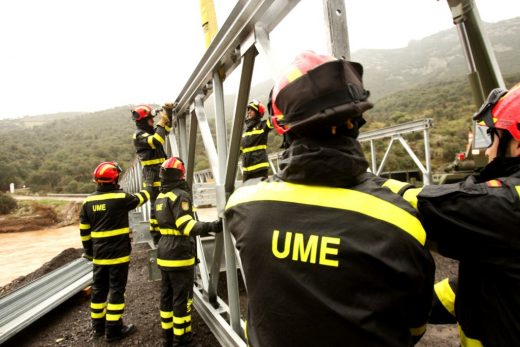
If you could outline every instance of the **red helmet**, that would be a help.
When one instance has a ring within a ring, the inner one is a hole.
[[[268,107],[273,119],[273,124],[279,133],[283,134],[291,129],[302,132],[313,131],[317,125],[326,127],[344,124],[347,118],[355,118],[360,117],[364,111],[373,107],[367,100],[369,92],[363,88],[362,80],[363,68],[359,63],[336,59],[335,57],[317,54],[311,51],[306,51],[296,57],[284,74],[275,83],[270,95]]]
[[[172,172],[174,175],[176,179],[184,179],[186,170],[183,162],[180,158],[176,157],[171,157],[166,160],[166,161],[162,163],[161,167],[160,172],[163,176],[168,172]]]
[[[122,171],[121,167],[115,162],[103,162],[97,166],[93,173],[93,177],[95,182],[99,184],[106,183],[117,183],[119,175]]]
[[[499,129],[507,130],[516,140],[520,140],[520,82],[508,91],[507,90],[496,88],[499,90],[495,93],[495,97],[488,97],[488,102],[482,107],[484,108],[476,117],[483,121],[487,126]]]
[[[141,120],[149,117],[153,117],[153,110],[151,106],[147,105],[142,105],[138,106],[132,110],[132,119],[136,121],[140,121]]]
[[[259,101],[255,99],[251,101],[250,101],[247,107],[248,108],[250,108],[256,111],[262,118],[265,112],[265,106]]]

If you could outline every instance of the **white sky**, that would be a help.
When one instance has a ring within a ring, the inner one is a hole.
[[[177,97],[204,53],[204,42],[200,21],[199,0],[1,0],[0,7],[1,18],[0,23],[0,119],[68,111],[96,111],[129,104],[148,103],[162,104]],[[447,0],[345,0],[351,51],[367,48],[394,48],[406,46],[411,39],[419,39],[453,26]],[[281,64],[287,64],[300,50],[311,49],[324,54],[326,49],[323,27],[322,0],[302,0],[297,6],[271,35],[272,45]],[[475,0],[483,21],[492,22],[520,16],[520,0]],[[217,14],[218,26],[222,25],[236,2],[232,0],[214,0]],[[254,76],[264,80],[270,76],[257,77],[262,68],[262,60]]]

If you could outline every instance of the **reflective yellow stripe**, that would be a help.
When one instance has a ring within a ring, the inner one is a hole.
[[[173,327],[173,323],[172,321],[168,322],[165,322],[161,321],[161,325],[162,329],[167,330],[172,329]]]
[[[91,236],[89,235],[87,236],[81,236],[81,241],[87,241],[91,239]]]
[[[427,327],[426,323],[425,325],[415,328],[410,328],[410,332],[412,336],[422,336],[426,331]]]
[[[173,317],[173,322],[176,324],[182,324],[186,323],[191,322],[191,315],[186,315],[188,316],[180,317]]]
[[[191,215],[187,214],[177,219],[176,222],[175,221],[177,227],[179,227],[185,222],[189,220],[191,220],[194,218]]]
[[[413,208],[417,209],[418,200],[417,199],[417,195],[421,192],[422,188],[412,188],[407,190],[404,192],[403,197]]]
[[[255,129],[253,130],[248,132],[244,132],[242,136],[243,137],[259,134],[265,133],[263,129]]]
[[[163,228],[159,228],[161,235],[171,235],[180,236],[183,234],[179,231],[174,229]]]
[[[268,162],[264,162],[259,164],[243,168],[243,171],[251,171],[255,170],[259,168],[263,168],[264,167],[269,168],[269,164]]]
[[[93,238],[97,238],[110,237],[119,235],[128,234],[129,232],[129,228],[127,227],[128,228],[123,228],[119,229],[104,231],[92,231],[91,233],[91,237]]]
[[[438,298],[447,311],[455,317],[455,309],[454,307],[456,295],[455,294],[449,283],[449,279],[447,277],[441,281],[435,284],[434,287],[435,292]]]
[[[153,139],[154,138],[162,144],[164,144],[164,139],[159,135],[161,134],[156,133],[153,135]]]
[[[267,145],[258,145],[260,146],[256,146],[244,148],[241,149],[242,153],[246,153],[255,151],[260,150],[267,149]]]
[[[166,198],[170,199],[171,201],[175,201],[177,197],[173,192],[168,192],[166,193],[159,193],[157,199]]]
[[[383,187],[387,187],[388,188],[393,192],[397,194],[399,194],[399,191],[406,186],[410,185],[408,184],[410,183],[403,182],[396,180],[392,179],[388,179],[383,185]]]
[[[520,186],[515,186],[515,188],[519,196],[520,199]]]
[[[150,199],[150,195],[148,191],[144,190],[143,192],[142,190],[142,194],[143,194],[147,197],[148,201]]]
[[[116,304],[108,303],[107,310],[116,311],[124,310],[125,304],[125,303]]]
[[[173,316],[173,311],[160,311],[160,317],[163,318],[172,318]]]
[[[124,193],[106,193],[108,194],[104,194],[89,196],[85,199],[85,202],[98,201],[116,199],[122,199],[126,197],[126,194]]]
[[[189,236],[191,231],[196,224],[196,221],[194,220],[192,220],[188,222],[184,229],[183,235],[184,234],[185,236]]]
[[[93,264],[100,265],[113,265],[118,264],[125,263],[130,261],[130,256],[126,256],[124,257],[117,258],[111,259],[93,259]]]
[[[299,68],[295,68],[289,72],[286,76],[288,82],[291,82],[298,78],[302,76],[302,72]]]
[[[149,220],[150,224],[158,224],[158,223],[157,219],[151,218]]]
[[[103,311],[99,313],[91,312],[91,318],[96,319],[100,319],[104,317],[105,317],[106,311],[107,310],[103,310]]]
[[[361,213],[376,219],[392,224],[406,232],[416,239],[423,246],[426,239],[426,234],[419,220],[408,212],[389,202],[369,194],[353,190],[338,188],[314,186],[308,186],[283,182],[261,182],[255,185],[240,187],[231,195],[226,206],[226,210],[240,204],[255,201],[271,201],[286,202],[346,210]]]
[[[91,228],[90,224],[86,224],[80,223],[80,230],[87,230]]]
[[[171,260],[157,259],[157,263],[159,266],[170,267],[175,267],[190,266],[195,264],[195,259],[194,257],[189,259],[183,260]]]
[[[153,141],[154,137],[150,135],[149,137],[148,135],[147,141],[149,145],[152,149],[156,149],[155,145]]]
[[[266,125],[269,127],[267,128],[273,129],[273,126],[271,122],[271,118],[270,117],[266,119]]]
[[[144,203],[144,199],[140,193],[137,193],[136,196],[138,197],[139,201],[138,206],[140,206]]]
[[[166,125],[164,126],[166,127],[164,127],[167,132],[170,132],[172,128]]]
[[[119,321],[121,319],[122,315],[123,314],[106,314],[106,321]]]
[[[145,161],[141,161],[141,165],[144,166],[148,166],[152,165],[161,164],[165,161],[165,158],[159,158],[157,159],[153,159]]]
[[[90,304],[91,309],[104,309],[107,305],[107,303],[106,302],[100,303],[95,303],[91,302],[91,306]]]
[[[459,324],[457,324],[457,327],[459,331],[461,346],[464,347],[483,347],[483,345],[480,341],[476,339],[468,338],[463,331]]]
[[[154,187],[160,187],[161,186],[161,182],[159,181],[155,181],[157,182],[153,182],[152,185]]]
[[[191,332],[191,325],[184,328],[175,328],[173,329],[174,335],[179,336],[181,336],[185,334],[186,333]]]

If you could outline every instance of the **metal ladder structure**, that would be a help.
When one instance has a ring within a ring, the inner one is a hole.
[[[269,62],[273,76],[279,68],[270,47],[270,33],[298,4],[300,0],[239,0],[198,64],[176,100],[177,105],[174,111],[175,128],[169,136],[166,144],[169,155],[180,156],[185,161],[187,182],[191,185],[209,178],[208,174],[197,176],[194,172],[197,134],[202,135],[202,144],[207,155],[216,192],[216,204],[218,215],[222,217],[227,199],[235,189],[237,172],[239,165],[239,150],[247,104],[249,100],[255,60],[258,53]],[[213,256],[211,260],[203,256],[198,267],[198,278],[194,290],[194,306],[223,346],[245,346],[244,321],[241,317],[237,268],[241,269],[231,233],[225,229],[215,237],[213,244]],[[471,58],[470,77],[472,85],[479,87],[474,90],[475,98],[481,100],[490,87],[500,84],[501,79],[493,53],[481,32],[478,15],[473,0],[447,0],[460,35],[467,59]],[[397,139],[405,148],[425,176],[424,180],[427,184],[431,178],[427,132],[432,122],[420,123],[360,136],[360,140],[371,141],[382,136],[390,137],[392,142]],[[345,5],[344,0],[322,0],[330,54],[340,58],[350,59]],[[399,134],[410,131],[424,131],[425,139],[426,165],[422,164]],[[226,115],[224,108],[224,81],[240,66],[240,76],[232,115]],[[128,185],[123,188],[141,187],[138,164],[121,183]],[[226,270],[227,300],[222,299],[216,291],[222,267]],[[204,105],[211,96],[214,108],[215,130],[210,127]],[[372,171],[379,172],[384,165],[389,150],[378,167],[375,160],[375,150],[372,150]],[[198,238],[199,256],[204,254],[201,240]],[[228,133],[226,118],[231,119],[231,128]],[[478,52],[485,49],[485,57]],[[213,137],[213,130],[216,136],[216,146]]]

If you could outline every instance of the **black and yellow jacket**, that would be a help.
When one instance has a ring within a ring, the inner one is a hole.
[[[80,214],[80,234],[86,256],[93,257],[93,264],[98,265],[112,265],[130,262],[130,257],[131,247],[129,235],[129,225],[128,212],[143,204],[148,200],[150,195],[148,191],[144,190],[134,194],[127,193],[120,189],[118,185],[98,185],[97,191],[90,195],[84,200]]]
[[[205,235],[213,231],[213,223],[209,222],[201,222],[196,220],[194,214],[190,190],[187,184],[183,179],[172,183],[163,183],[161,187],[161,192],[158,196],[155,205],[157,219],[161,236],[158,244],[157,253],[157,263],[160,269],[166,271],[184,270],[188,268],[193,267],[196,263],[196,247],[195,236],[201,235]]]
[[[134,146],[138,157],[143,167],[155,166],[159,166],[164,162],[167,157],[163,146],[167,135],[172,128],[159,126],[155,128],[142,124],[137,123],[137,129],[133,136]]]
[[[242,155],[242,167],[244,172],[251,173],[262,170],[269,170],[269,164],[266,150],[267,148],[268,134],[273,127],[271,124],[270,119],[264,120],[260,117],[254,117],[254,118],[246,120],[244,132],[242,136],[241,147],[240,147]]]
[[[462,346],[516,346],[520,344],[520,158],[498,158],[486,166],[480,174],[469,177],[463,182],[438,186],[433,185],[422,188],[414,188],[406,189],[406,185],[402,185],[401,191],[413,205],[417,206],[429,238],[436,243],[439,253],[444,256],[459,260],[459,275],[455,295],[454,313],[460,328]],[[394,182],[386,183],[397,191],[398,186]]]
[[[248,342],[252,346],[412,346],[424,333],[432,300],[434,273],[434,261],[425,246],[426,235],[414,209],[400,197],[375,183],[372,175],[366,173],[367,165],[358,142],[348,137],[341,137],[327,143],[296,139],[284,153],[280,172],[267,181],[251,180],[234,192],[229,199],[225,211],[225,224],[236,239],[245,275],[249,301],[247,325]]]

